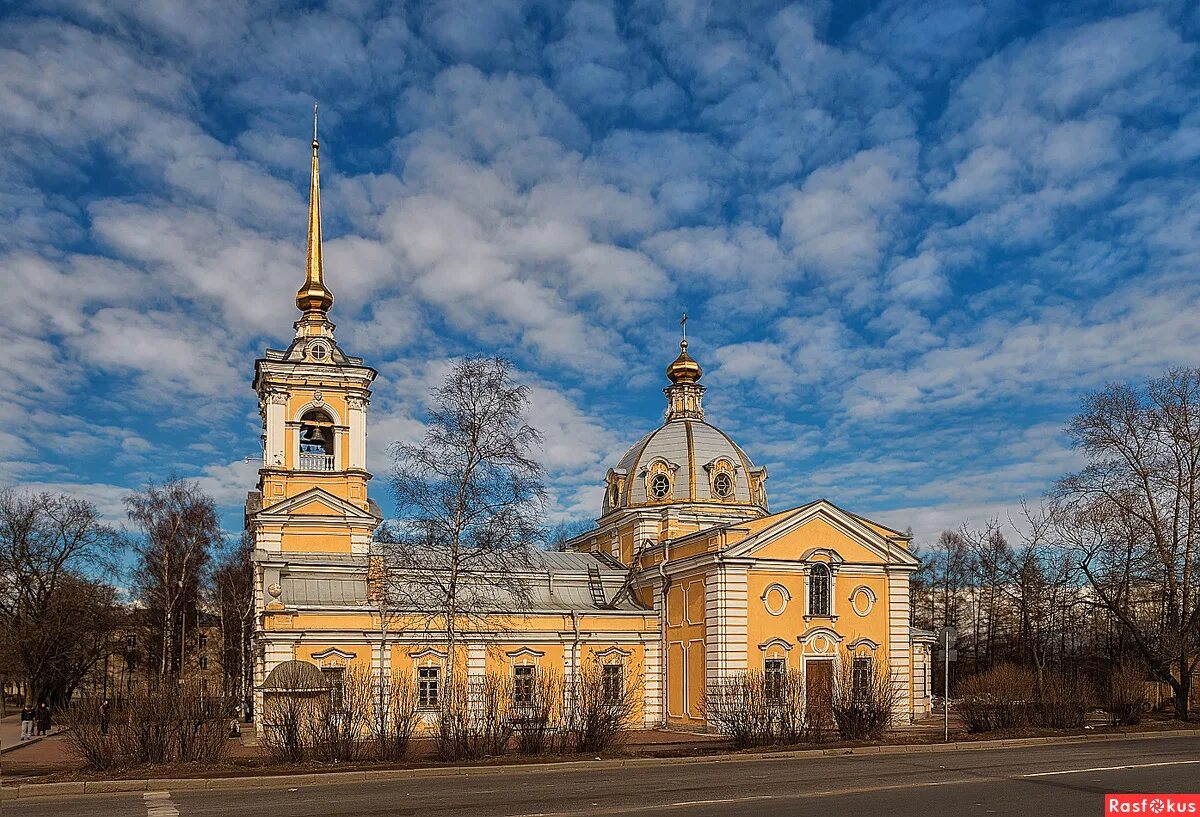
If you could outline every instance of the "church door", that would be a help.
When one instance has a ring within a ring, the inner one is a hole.
[[[824,729],[832,720],[833,662],[829,660],[811,660],[806,662],[805,669],[806,710],[809,723]]]

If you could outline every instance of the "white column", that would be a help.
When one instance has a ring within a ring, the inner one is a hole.
[[[909,586],[910,569],[888,569],[888,613],[889,619],[888,659],[900,701],[899,709],[894,720],[901,724],[910,722],[912,717],[912,683],[910,667],[911,637]]]
[[[264,450],[264,467],[283,467],[286,461],[285,454],[286,435],[285,431],[286,415],[286,395],[282,392],[269,392],[266,397],[266,415],[265,430],[266,438]]]
[[[347,400],[347,423],[349,438],[349,461],[346,467],[356,469],[366,469],[366,407],[367,401],[363,398],[351,395]]]

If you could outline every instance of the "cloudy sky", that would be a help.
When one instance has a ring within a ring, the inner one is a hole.
[[[288,4],[149,0],[49,0],[6,5],[0,28],[0,270],[5,318],[0,322],[0,481],[86,495],[116,519],[124,492],[173,473],[198,479],[218,500],[231,530],[255,475],[259,425],[250,379],[260,349],[287,345],[303,263],[311,106],[320,102],[327,268],[341,345],[380,369],[369,434],[377,497],[386,505],[387,443],[420,434],[422,402],[453,356],[482,352],[510,355],[532,387],[557,520],[594,517],[604,470],[662,417],[664,368],[677,351],[679,313],[688,311],[692,350],[706,370],[708,416],[768,468],[774,509],[822,496],[928,539],[944,527],[1001,513],[1078,464],[1060,431],[1083,395],[1111,380],[1138,380],[1200,360],[1200,292],[1200,13],[1194,3],[864,2],[478,2]]]

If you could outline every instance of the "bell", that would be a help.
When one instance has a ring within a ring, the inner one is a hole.
[[[318,445],[324,446],[326,442],[322,427],[317,427],[313,428],[308,438],[308,442]]]

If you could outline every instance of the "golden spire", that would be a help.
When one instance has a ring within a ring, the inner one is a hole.
[[[333,294],[326,287],[324,283],[320,207],[320,192],[317,127],[317,108],[314,104],[314,126],[312,146],[312,156],[305,284],[297,291],[296,301],[298,308],[306,312],[312,311],[327,312],[334,302]]]

